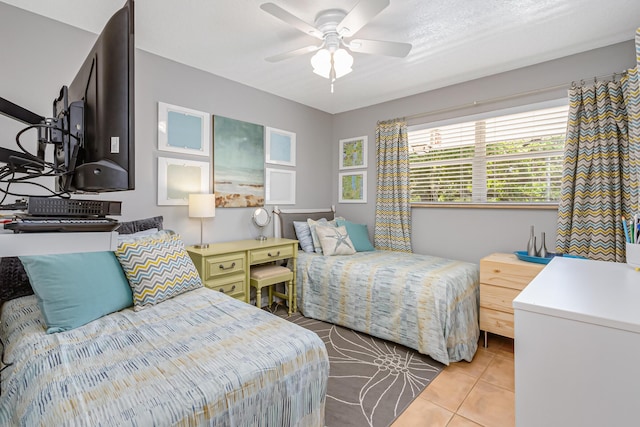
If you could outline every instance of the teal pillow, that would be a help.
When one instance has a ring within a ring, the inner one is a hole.
[[[81,253],[29,256],[19,257],[24,266],[37,299],[47,327],[47,334],[71,330],[106,315],[133,305],[132,291],[121,267],[113,252],[90,252]]]
[[[368,229],[366,224],[359,224],[344,220],[338,219],[336,222],[338,226],[345,226],[349,237],[354,246],[355,250],[358,252],[369,251],[373,251],[375,250],[374,246],[370,243]]]

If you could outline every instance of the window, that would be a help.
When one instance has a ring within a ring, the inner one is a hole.
[[[539,109],[522,113],[487,117],[477,120],[439,126],[412,126],[409,130],[411,203],[530,204],[542,204],[557,203],[559,198],[562,172],[563,149],[567,123],[568,105],[558,107]]]

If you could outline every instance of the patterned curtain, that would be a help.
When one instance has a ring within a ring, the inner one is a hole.
[[[374,245],[376,249],[412,252],[411,245],[411,222],[410,199],[409,166],[409,153],[406,121],[402,119],[396,119],[377,123],[376,133],[377,179],[376,216],[374,236]]]
[[[620,82],[600,82],[587,86],[573,87],[569,90],[570,106],[564,158],[562,184],[558,213],[558,222],[556,248],[558,252],[574,254],[597,260],[625,262],[625,240],[621,217],[630,218],[639,211],[640,147],[640,89],[637,67],[627,71]],[[640,65],[640,28],[636,33],[636,51]]]

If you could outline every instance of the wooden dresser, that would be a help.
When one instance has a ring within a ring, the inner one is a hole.
[[[512,305],[513,300],[537,275],[546,266],[542,264],[532,263],[519,260],[514,254],[500,253],[494,253],[480,260],[480,330],[484,332],[484,345],[487,346],[487,333],[491,332],[506,337],[514,338],[514,311]]]
[[[279,238],[269,238],[261,241],[254,239],[211,244],[208,248],[201,249],[191,246],[186,248],[198,271],[203,283],[207,287],[224,293],[242,301],[249,302],[249,279],[251,266],[293,258],[293,296],[295,309],[295,260],[297,256],[298,240]]]

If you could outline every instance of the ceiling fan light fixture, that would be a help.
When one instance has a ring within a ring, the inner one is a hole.
[[[353,63],[353,57],[344,49],[337,49],[333,54],[333,64],[337,79],[351,72]]]
[[[312,56],[311,60],[311,64],[313,68],[313,72],[325,78],[329,78],[331,69],[331,56],[330,52],[326,49],[319,49],[316,54]]]
[[[328,79],[337,79],[351,72],[353,63],[353,57],[344,49],[338,49],[332,53],[327,49],[320,49],[311,59],[311,63],[314,73]]]

